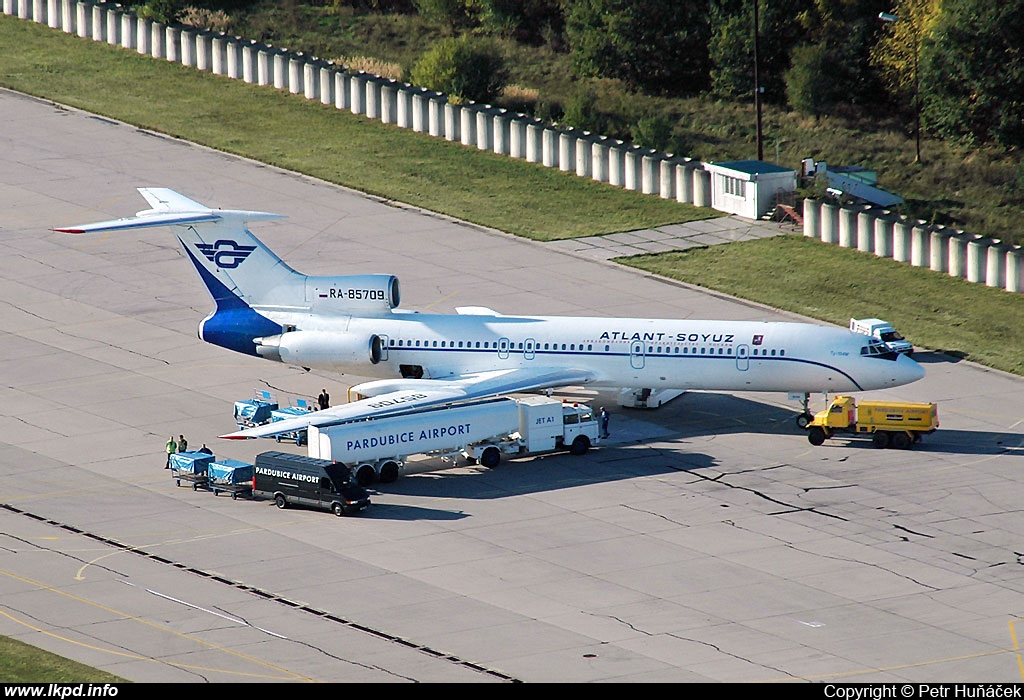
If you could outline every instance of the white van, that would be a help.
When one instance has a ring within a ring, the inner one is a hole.
[[[891,351],[905,354],[909,356],[913,354],[913,345],[908,341],[887,322],[877,318],[859,319],[850,318],[850,331],[874,337],[883,341]]]

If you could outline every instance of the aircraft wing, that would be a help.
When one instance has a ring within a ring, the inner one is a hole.
[[[357,420],[408,413],[429,407],[512,393],[564,386],[576,386],[588,383],[593,377],[589,371],[560,368],[531,368],[488,372],[444,380],[428,379],[399,379],[374,381],[353,387],[353,392],[370,397],[307,414],[219,436],[228,439],[241,439],[273,436],[305,429],[311,426],[324,427]]]

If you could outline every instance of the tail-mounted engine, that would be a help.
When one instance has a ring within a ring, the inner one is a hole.
[[[328,369],[338,369],[378,364],[383,357],[383,341],[377,334],[363,335],[345,332],[307,331],[299,330],[255,339],[257,354],[265,358],[307,368]]]
[[[306,277],[306,295],[312,311],[322,313],[334,313],[360,316],[384,314],[399,306],[400,300],[399,281],[395,276],[380,274],[325,277]]]

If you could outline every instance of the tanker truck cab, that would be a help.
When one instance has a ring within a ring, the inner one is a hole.
[[[333,461],[317,459],[283,452],[265,452],[256,456],[254,465],[253,496],[272,498],[278,508],[283,509],[292,504],[328,510],[339,516],[356,513],[366,509],[371,504],[368,492],[354,481],[352,473],[345,465]]]

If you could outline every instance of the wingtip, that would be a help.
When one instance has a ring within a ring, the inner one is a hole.
[[[51,231],[73,234],[79,234],[84,233],[84,229],[64,228],[55,228]]]

